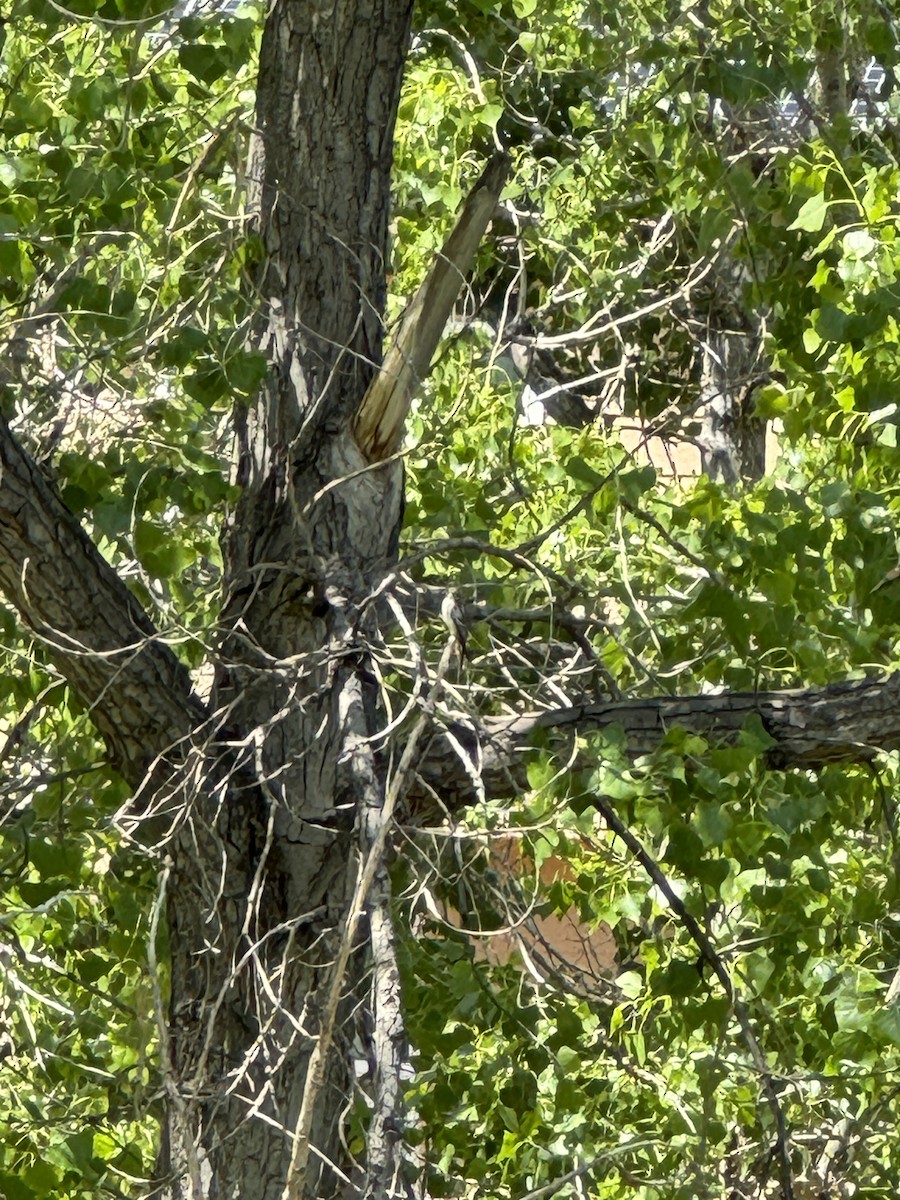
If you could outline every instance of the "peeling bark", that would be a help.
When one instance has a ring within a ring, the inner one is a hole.
[[[727,307],[710,315],[708,335],[703,345],[701,375],[702,425],[698,440],[704,474],[729,486],[760,480],[765,473],[765,451],[766,423],[753,413],[753,389],[759,378],[760,337],[748,329],[746,319],[735,310],[729,327]]]
[[[223,730],[211,741],[207,713],[191,693],[187,674],[7,428],[0,441],[0,582],[8,598],[48,641],[50,651],[90,709],[119,769],[131,779],[177,740],[186,747],[183,763],[166,758],[170,793],[180,798],[179,818],[165,846],[174,993],[163,1063],[169,1103],[157,1197],[283,1196],[293,1117],[299,1110],[310,1050],[316,1043],[316,996],[346,901],[357,877],[357,853],[372,845],[380,819],[378,775],[367,749],[369,786],[362,787],[357,755],[332,766],[328,810],[306,761],[321,748],[289,760],[281,728],[288,721],[262,707],[266,723],[254,728],[251,709],[244,710],[245,731]],[[767,754],[771,766],[816,767],[829,762],[868,762],[880,751],[900,747],[900,674],[817,689],[619,701],[485,720],[478,731],[453,722],[424,749],[406,801],[415,818],[426,819],[437,795],[449,809],[472,802],[479,787],[498,797],[526,784],[524,762],[537,734],[565,754],[577,735],[620,725],[634,754],[648,753],[676,725],[715,740],[733,738],[754,714],[774,741]],[[353,1059],[352,1026],[342,1025],[359,999],[368,997],[375,1108],[367,1195],[381,1198],[397,1188],[401,1131],[398,1113],[403,1036],[386,875],[381,871],[367,900],[370,955],[359,945],[340,1005],[335,1042],[309,1132],[311,1167],[303,1196],[340,1195],[347,1170],[339,1153],[340,1111],[347,1093],[346,1065]],[[325,652],[273,664],[259,645],[259,664],[229,664],[248,673],[248,707],[266,678],[289,713],[295,701],[301,711],[300,732],[313,737],[303,712],[313,711],[332,748],[364,747],[374,701],[350,617],[326,588],[331,606]],[[325,700],[306,690],[322,680],[331,685]],[[368,819],[354,832],[356,811],[365,799]],[[298,771],[285,791],[286,765]],[[276,751],[285,755],[280,773],[274,770]]]
[[[292,1200],[324,1200],[339,1193],[352,1172],[341,1131],[352,1099],[353,1063],[362,1033],[352,1017],[366,998],[370,956],[361,933],[349,948],[342,939],[366,849],[361,812],[384,784],[371,765],[362,779],[358,749],[378,728],[366,647],[372,628],[363,604],[394,555],[402,509],[402,470],[398,462],[372,467],[354,439],[350,424],[381,361],[393,132],[408,39],[410,0],[276,0],[269,13],[261,46],[253,175],[255,217],[263,247],[256,340],[271,366],[257,400],[236,415],[239,500],[225,532],[224,628],[212,705],[223,717],[222,735],[232,748],[225,801],[214,822],[224,896],[235,900],[219,927],[215,953],[231,965],[217,1010],[207,988],[172,1067],[180,1089],[209,1038],[210,1018],[227,1038],[229,1059],[208,1065],[204,1082],[215,1098],[189,1106],[186,1131],[170,1109],[168,1170],[176,1179],[165,1200],[191,1196],[191,1148],[212,1180],[202,1195]],[[169,911],[180,936],[172,940],[172,1016],[192,995],[199,928],[185,925],[175,889]]]

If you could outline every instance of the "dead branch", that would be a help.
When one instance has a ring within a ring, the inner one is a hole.
[[[474,802],[472,767],[477,761],[484,793],[490,796],[511,795],[527,786],[525,765],[537,733],[563,756],[577,736],[620,727],[630,752],[636,758],[653,751],[668,731],[679,727],[701,735],[713,743],[733,743],[752,718],[757,717],[771,741],[764,753],[770,768],[817,768],[830,763],[866,763],[882,752],[900,748],[900,673],[894,675],[832,684],[826,687],[767,692],[641,698],[594,703],[505,717],[449,722],[444,732],[434,737],[419,767],[419,783],[411,790],[410,799],[433,811],[435,795],[450,812]],[[471,762],[462,762],[461,747]],[[575,765],[587,760],[580,754]]]
[[[381,370],[371,383],[361,403],[355,422],[355,434],[359,445],[371,462],[380,461],[398,451],[402,438],[406,415],[415,390],[429,372],[432,358],[461,287],[471,269],[478,247],[498,202],[510,165],[507,155],[499,153],[492,157],[469,196],[452,232],[409,306],[396,336],[385,357]]]

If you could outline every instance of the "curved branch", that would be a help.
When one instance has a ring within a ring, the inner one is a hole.
[[[149,766],[161,756],[182,758],[187,740],[207,713],[193,690],[188,672],[162,640],[145,612],[60,499],[47,477],[15,438],[4,417],[0,416],[0,588],[27,625],[46,646],[51,658],[88,710],[108,749],[114,767],[135,787],[143,780]]]

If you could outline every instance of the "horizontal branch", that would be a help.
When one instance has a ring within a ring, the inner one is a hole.
[[[104,737],[115,768],[134,785],[140,784],[153,761],[188,740],[207,714],[192,688],[188,672],[162,640],[135,597],[101,555],[0,415],[0,588],[43,644]],[[815,767],[831,762],[857,763],[872,760],[879,752],[900,748],[900,675],[787,691],[617,700],[484,720],[477,726],[459,721],[436,733],[422,759],[410,801],[431,807],[435,795],[451,810],[472,802],[480,793],[497,797],[526,787],[525,758],[537,735],[566,754],[578,735],[619,726],[634,756],[651,752],[668,730],[680,726],[718,743],[732,740],[752,716],[757,715],[773,741],[766,758],[772,767]]]
[[[757,716],[772,740],[765,759],[772,768],[823,766],[828,763],[858,763],[871,761],[879,752],[900,748],[900,674],[838,683],[826,687],[780,691],[619,700],[519,715],[513,718],[486,717],[479,727],[459,721],[436,733],[419,769],[419,779],[409,795],[413,806],[434,809],[434,798],[451,811],[475,802],[481,789],[487,797],[507,795],[526,787],[526,755],[535,743],[535,734],[567,756],[577,735],[614,728],[622,729],[630,752],[636,757],[654,750],[668,731],[679,727],[701,735],[713,743],[732,743],[751,717]]]
[[[135,787],[141,782],[153,761],[186,741],[206,713],[193,691],[188,671],[164,642],[140,605],[64,504],[40,467],[29,456],[0,415],[0,589],[44,646],[103,736],[114,767]]]

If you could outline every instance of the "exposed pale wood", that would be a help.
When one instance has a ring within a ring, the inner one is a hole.
[[[330,979],[339,925],[355,885],[363,793],[383,787],[378,696],[368,658],[370,597],[395,559],[402,487],[396,464],[366,469],[397,450],[412,391],[427,372],[453,302],[496,204],[507,166],[493,159],[412,305],[382,370],[381,349],[393,131],[407,45],[411,0],[271,0],[261,49],[254,178],[262,257],[256,337],[271,366],[259,397],[237,414],[240,496],[226,539],[222,653],[213,697],[224,713],[220,742],[182,754],[208,717],[180,663],[5,425],[0,423],[0,587],[45,644],[105,737],[113,763],[137,787],[152,763],[169,772],[180,824],[167,842],[165,868],[171,1009],[162,1064],[166,1105],[157,1197],[168,1200],[283,1197],[312,1049],[321,1043],[324,980]],[[481,729],[454,726],[455,742],[472,750],[469,768],[438,730],[420,764],[419,806],[438,796],[450,808],[472,802],[479,772],[491,797],[526,784],[524,762],[538,734],[565,753],[579,733],[620,724],[635,755],[650,749],[676,724],[727,740],[757,713],[773,739],[768,760],[777,765],[862,761],[900,744],[899,684],[892,678],[789,693],[642,699],[485,720]],[[296,1181],[301,1200],[330,1200],[354,1166],[343,1129],[363,1008],[378,1019],[375,1063],[392,1077],[377,1082],[369,1191],[379,1199],[411,1193],[416,1183],[403,1172],[399,1076],[403,1033],[387,875],[369,895],[372,925],[339,981],[333,1052],[323,1054],[322,1083],[303,1128],[308,1169]],[[366,977],[367,951],[375,958],[374,1001]]]
[[[409,405],[417,387],[429,371],[432,359],[461,288],[472,267],[478,248],[498,201],[509,170],[509,157],[498,153],[492,157],[469,196],[452,232],[406,311],[397,334],[387,353],[381,370],[369,386],[355,420],[355,434],[360,447],[371,462],[381,461],[399,450]]]
[[[384,782],[372,756],[380,717],[364,647],[370,619],[360,609],[394,558],[402,507],[402,468],[398,461],[373,468],[355,441],[350,424],[382,359],[394,127],[408,44],[412,0],[275,0],[268,4],[259,60],[251,202],[262,250],[252,337],[270,365],[257,397],[235,411],[240,494],[223,539],[224,594],[213,708],[227,713],[228,739],[235,751],[217,829],[223,851],[174,873],[169,907],[174,1089],[187,1097],[184,1120],[170,1105],[160,1172],[168,1181],[160,1200],[201,1200],[191,1188],[190,1155],[196,1153],[204,1180],[202,1200],[230,1196],[269,1200],[333,1200],[355,1170],[344,1126],[353,1083],[354,1038],[377,1028],[380,999],[369,991],[370,935],[362,932],[335,968],[362,852],[359,811]],[[382,1138],[383,1176],[398,1180],[403,1141],[398,1112],[396,1136]],[[202,922],[185,912],[184,895],[202,873],[221,882],[202,899]],[[217,987],[197,988],[196,965],[212,960],[229,964],[230,973]]]

